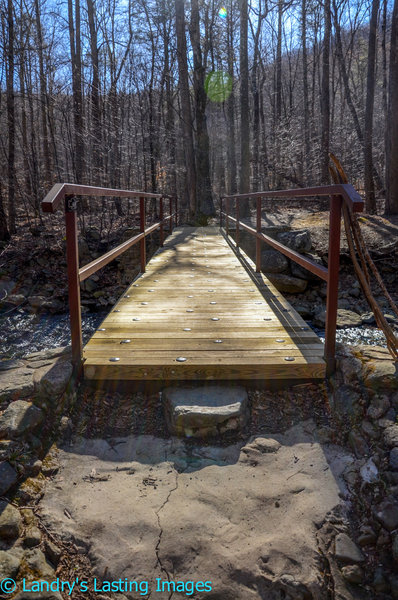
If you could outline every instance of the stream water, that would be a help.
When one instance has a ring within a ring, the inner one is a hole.
[[[27,313],[23,311],[15,311],[10,314],[0,315],[0,329],[1,333],[0,356],[6,358],[19,358],[36,351],[63,346],[70,344],[69,315],[36,315]],[[354,328],[338,329],[336,337],[337,341],[352,345],[364,344],[386,346],[384,337],[381,331],[376,328],[363,326]],[[87,341],[94,331],[100,324],[105,317],[107,313],[89,313],[82,316],[83,341]],[[324,331],[313,328],[324,342]]]
[[[1,335],[0,354],[7,358],[19,358],[37,351],[69,345],[70,339],[69,314],[56,315],[44,314],[40,315],[30,314],[22,311],[18,311],[7,315],[0,315],[0,327]],[[105,317],[107,313],[91,313],[82,315],[82,323],[83,341],[86,342]]]

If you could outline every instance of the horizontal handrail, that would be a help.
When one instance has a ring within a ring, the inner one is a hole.
[[[106,196],[132,198],[137,198],[141,197],[148,198],[153,198],[170,197],[162,194],[127,190],[123,190],[84,185],[65,183],[59,183],[54,185],[50,191],[45,197],[41,204],[43,212],[48,213],[54,213],[60,208],[63,201],[67,195],[77,195],[97,197],[102,196]]]
[[[173,227],[173,218],[177,226],[178,211],[177,206],[177,197],[163,194],[106,188],[66,183],[59,183],[54,185],[41,204],[43,212],[54,213],[62,207],[65,213],[67,266],[72,354],[72,360],[76,370],[80,373],[81,369],[83,350],[80,297],[80,284],[89,277],[134,245],[140,243],[140,271],[145,273],[146,265],[146,249],[145,238],[159,228],[159,244],[163,247],[164,237],[164,225],[169,222],[169,229],[171,234]],[[80,268],[79,267],[77,204],[74,197],[79,196],[106,196],[120,198],[134,198],[139,199],[140,232],[96,259]],[[145,201],[151,197],[159,201],[159,221],[146,228],[146,210]],[[169,200],[169,215],[164,218],[164,200]],[[175,207],[175,212],[173,212],[173,202]]]
[[[325,336],[325,358],[328,374],[332,373],[335,368],[335,356],[338,292],[340,245],[342,203],[344,202],[351,212],[362,212],[364,208],[364,201],[351,184],[336,184],[330,185],[296,189],[268,191],[231,195],[222,197],[220,204],[220,227],[225,216],[225,228],[227,238],[229,234],[229,221],[235,222],[235,242],[237,250],[239,250],[239,231],[240,227],[256,237],[256,272],[261,272],[261,243],[264,242],[323,280],[327,282],[327,298]],[[299,197],[330,197],[328,268],[327,268],[304,256],[275,240],[261,231],[261,203],[264,198],[297,198]],[[239,215],[240,200],[256,199],[256,228],[250,226],[240,220]],[[230,200],[235,200],[236,212],[236,218],[229,214],[229,204]],[[223,208],[223,201],[225,201],[225,212]]]
[[[328,277],[328,269],[322,265],[317,264],[316,262],[303,256],[294,250],[291,249],[263,233],[259,233],[253,228],[240,221],[241,227],[262,241],[263,241],[311,272],[326,281]],[[224,212],[221,213],[230,220],[236,223],[238,220]]]
[[[100,257],[88,263],[79,269],[79,280],[82,282],[103,267],[123,253],[128,249],[143,239],[169,220],[175,216],[175,213],[168,216],[161,221],[157,222],[138,234],[127,240],[106,253]]]
[[[354,212],[362,212],[364,208],[364,202],[360,195],[351,184],[333,184],[335,185],[320,186],[304,188],[257,192],[253,193],[237,194],[222,197],[225,199],[233,199],[241,200],[255,198],[282,198],[305,197],[329,197],[335,195],[342,196],[347,203],[348,207]]]

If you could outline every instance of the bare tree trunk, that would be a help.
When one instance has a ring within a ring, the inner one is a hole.
[[[197,211],[196,184],[196,178],[195,161],[192,132],[192,119],[189,87],[187,57],[187,51],[185,33],[185,27],[184,0],[175,0],[176,23],[177,53],[179,77],[179,87],[181,106],[181,122],[183,134],[183,142],[185,158],[186,172],[186,178],[190,218],[195,218]]]
[[[373,117],[374,105],[375,83],[376,36],[378,14],[379,8],[379,0],[373,0],[371,18],[369,25],[368,52],[366,99],[364,126],[364,179],[365,187],[366,209],[368,213],[376,213],[375,189],[373,175]]]
[[[282,110],[282,28],[283,6],[283,0],[278,0],[278,16],[277,39],[276,62],[276,69],[275,92],[276,101],[275,108],[276,129],[279,127],[281,118]]]
[[[70,43],[72,71],[73,105],[74,129],[74,169],[76,182],[83,183],[85,170],[84,165],[83,120],[82,76],[80,25],[80,0],[75,0],[75,16],[73,16],[73,0],[68,0],[69,35],[70,39]]]
[[[302,0],[301,17],[301,34],[302,56],[303,82],[303,127],[304,149],[304,158],[303,163],[304,171],[303,178],[304,184],[310,180],[310,134],[309,111],[308,77],[307,43],[307,0]]]
[[[100,93],[99,70],[98,45],[96,19],[96,10],[94,0],[87,0],[87,5],[88,19],[90,34],[90,48],[92,68],[91,101],[91,129],[93,149],[92,160],[93,183],[99,185],[103,183],[101,175],[102,171],[101,150],[102,137],[100,117]]]
[[[325,0],[324,9],[324,35],[322,59],[321,103],[321,178],[323,183],[329,183],[329,155],[330,133],[330,90],[329,73],[330,47],[331,25],[330,0]]]
[[[198,218],[202,215],[208,216],[216,214],[212,196],[212,188],[210,176],[209,145],[209,139],[207,127],[206,110],[207,97],[204,89],[205,67],[203,63],[200,36],[200,25],[198,0],[191,0],[191,12],[190,35],[191,43],[193,51],[195,112],[196,130],[196,162],[197,188]]]
[[[277,41],[275,71],[275,89],[274,112],[274,158],[276,169],[276,179],[275,184],[277,189],[281,188],[282,179],[279,173],[282,169],[281,160],[281,127],[282,105],[282,29],[283,7],[283,0],[278,0]]]
[[[170,37],[170,31],[168,27],[166,15],[166,7],[165,0],[162,0],[163,26],[164,63],[164,76],[166,92],[166,114],[165,118],[166,146],[166,152],[168,167],[166,177],[166,190],[174,196],[177,191],[176,168],[176,145],[174,121],[174,112],[172,88],[172,79],[170,71],[170,55],[169,51]]]
[[[389,77],[388,116],[387,137],[386,182],[386,214],[398,214],[398,0],[395,0],[393,9],[391,31],[390,54]]]
[[[254,51],[251,78],[251,88],[253,100],[253,117],[252,128],[253,134],[252,157],[253,171],[252,186],[254,190],[258,190],[260,182],[259,170],[261,167],[259,163],[260,149],[260,93],[258,81],[259,75],[259,56],[260,52],[259,47],[259,42],[262,25],[262,21],[264,17],[262,5],[262,0],[259,1],[258,12],[259,12],[256,31],[254,35]]]
[[[6,214],[5,216],[3,197],[1,182],[0,183],[0,241],[8,241],[10,238],[10,234],[8,230],[7,223]]]
[[[262,163],[261,176],[261,189],[269,190],[269,183],[268,152],[266,134],[266,127],[264,111],[264,95],[261,91],[260,98],[260,116],[262,128],[261,149],[261,159]]]
[[[386,44],[387,26],[387,6],[388,0],[383,0],[382,27],[381,52],[382,52],[382,101],[383,105],[384,127],[384,177],[386,181],[386,153],[387,133],[388,111],[388,79],[387,56]]]
[[[240,116],[241,120],[240,137],[240,148],[241,152],[240,163],[240,168],[239,191],[241,194],[250,192],[250,139],[249,116],[249,81],[248,58],[248,4],[247,0],[240,0]],[[249,213],[249,206],[247,202],[242,202],[240,206],[240,214],[246,217]]]
[[[341,36],[341,31],[336,0],[333,0],[333,17],[335,32],[335,45],[337,58],[339,63],[340,71],[343,82],[346,100],[352,116],[356,133],[359,141],[362,147],[364,146],[364,137],[359,119],[351,93],[345,59],[344,57]],[[374,164],[372,166],[374,180],[379,190],[383,187],[381,178]]]
[[[8,204],[9,232],[13,235],[16,231],[16,218],[15,195],[15,185],[16,181],[15,166],[15,101],[13,85],[14,77],[14,25],[13,4],[13,0],[8,0],[7,7],[7,22],[8,30],[7,57],[8,67],[6,75],[7,79],[6,85],[7,91],[7,110],[8,132]]]
[[[236,151],[235,146],[236,142],[235,133],[235,99],[234,90],[233,87],[231,93],[227,101],[226,111],[227,131],[227,172],[228,176],[227,183],[227,194],[235,194],[237,189],[236,172]],[[227,47],[228,75],[230,76],[232,81],[234,81],[234,62],[233,39],[233,20],[232,16],[233,4],[232,0],[231,0],[228,12],[227,13]]]
[[[39,67],[40,91],[40,108],[41,120],[42,142],[42,149],[44,165],[44,181],[46,189],[50,187],[52,183],[52,173],[50,153],[48,132],[47,119],[47,89],[46,76],[44,70],[43,40],[40,11],[38,0],[35,0],[35,18],[37,34]]]
[[[19,66],[19,81],[21,97],[21,130],[22,148],[24,171],[24,183],[26,196],[31,199],[32,191],[30,172],[28,155],[29,155],[27,122],[26,105],[25,71],[25,64],[26,58],[25,45],[25,41],[23,41],[22,24],[21,25],[20,43],[21,47]],[[20,7],[21,15],[23,10],[22,0],[21,0]]]

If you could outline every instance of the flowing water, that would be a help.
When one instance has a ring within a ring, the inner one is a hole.
[[[0,354],[7,358],[19,358],[37,351],[69,345],[70,341],[69,315],[32,314],[20,311],[7,315],[0,315],[0,327],[1,335]],[[82,316],[82,323],[83,341],[87,341],[106,315],[106,313],[89,313]]]
[[[358,327],[339,329],[336,332],[336,341],[342,343],[355,346],[360,344],[369,345],[375,345],[383,347],[386,347],[386,340],[382,331],[375,327],[363,326]],[[325,332],[312,327],[314,329],[324,343],[325,337]],[[309,323],[310,327],[311,323]]]
[[[42,350],[69,345],[70,341],[69,314],[55,315],[45,314],[39,315],[27,313],[23,311],[15,311],[10,314],[0,315],[0,329],[1,333],[0,356],[7,358],[19,358],[31,353]],[[351,345],[366,344],[386,347],[385,338],[381,331],[374,327],[361,326],[361,327],[341,329],[337,330],[336,341]],[[82,316],[82,322],[83,340],[86,342],[105,317],[107,313],[89,313]],[[313,328],[322,340],[324,342],[324,331]]]

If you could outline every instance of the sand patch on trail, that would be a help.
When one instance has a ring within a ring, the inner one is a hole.
[[[192,597],[209,600],[265,599],[269,600],[311,598],[318,600],[328,598],[316,533],[327,513],[340,503],[340,473],[352,458],[344,449],[317,444],[315,426],[311,420],[295,426],[283,434],[255,435],[247,442],[226,447],[194,446],[176,438],[167,440],[149,436],[133,436],[105,441],[84,439],[59,451],[60,471],[47,486],[40,508],[46,528],[66,540],[70,539],[88,555],[98,578],[109,580],[125,579],[148,582],[148,593],[122,591],[130,598],[150,597],[157,600],[188,597],[189,594],[162,592],[157,589],[156,578],[166,581],[211,582],[212,591],[197,591]]]

